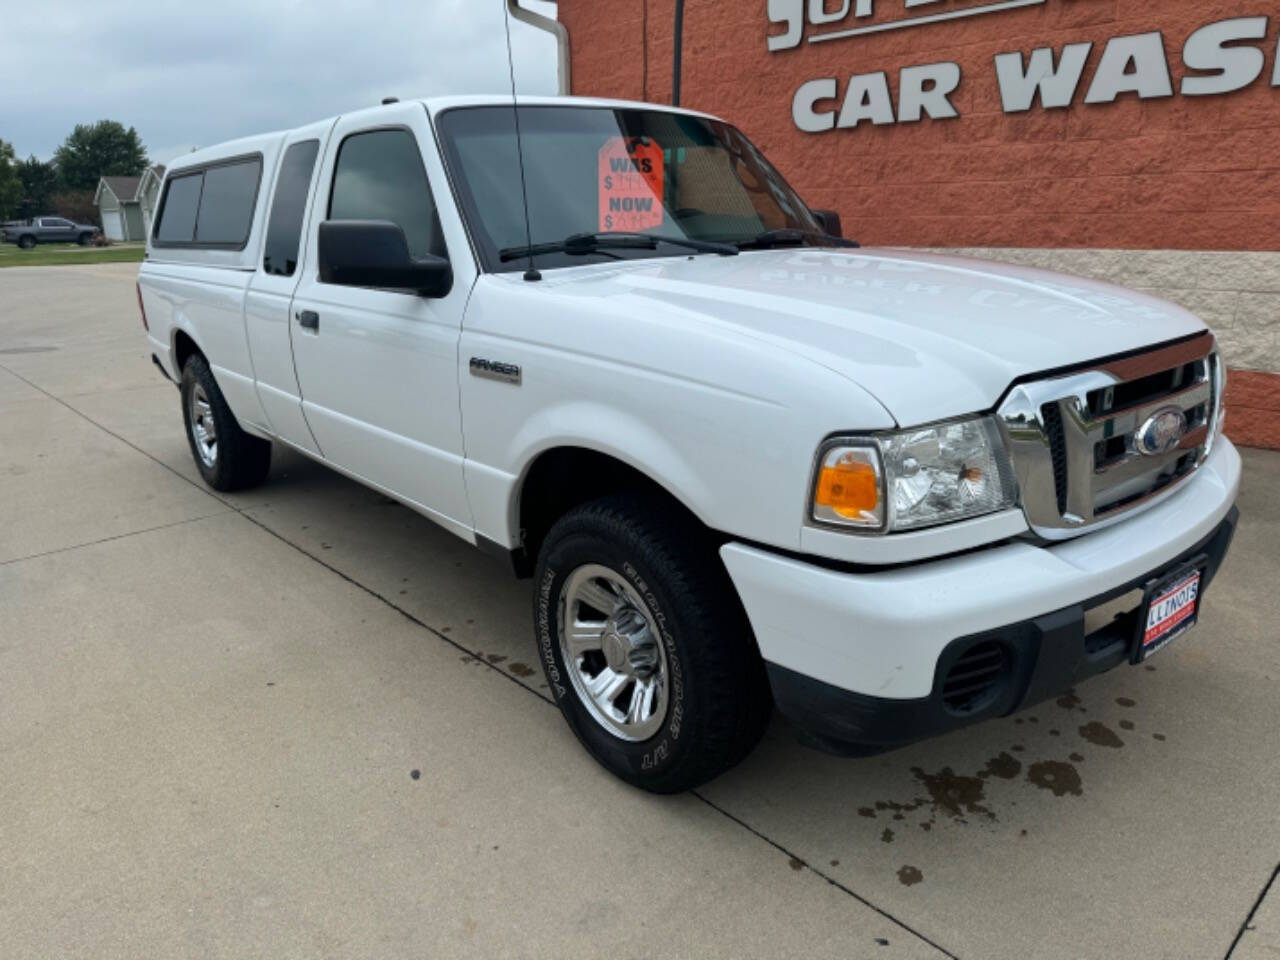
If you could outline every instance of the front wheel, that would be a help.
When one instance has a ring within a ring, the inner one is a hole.
[[[180,387],[185,426],[190,448],[197,467],[206,483],[220,491],[233,491],[259,485],[266,477],[270,466],[271,442],[250,435],[240,427],[224,397],[204,357],[194,353],[184,364]]]
[[[672,793],[696,787],[738,763],[758,741],[772,712],[765,672],[742,608],[708,537],[665,502],[656,498],[619,496],[598,500],[575,509],[556,522],[541,549],[535,579],[534,617],[540,657],[550,690],[573,732],[599,763],[627,782],[655,793]]]
[[[81,233],[78,237],[77,242],[81,247],[89,246],[93,239],[93,235],[89,233]]]

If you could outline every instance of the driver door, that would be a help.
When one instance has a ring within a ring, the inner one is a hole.
[[[291,341],[305,420],[325,458],[339,468],[410,503],[446,527],[469,539],[473,527],[463,480],[463,451],[459,395],[458,345],[463,311],[477,271],[445,176],[424,105],[407,103],[378,112],[376,123],[362,115],[340,118],[329,138],[309,225],[305,262],[291,308]],[[328,220],[390,220],[403,228],[412,255],[433,254],[450,258],[455,281],[444,298],[426,298],[413,292],[329,284],[318,280],[318,234],[320,222]]]

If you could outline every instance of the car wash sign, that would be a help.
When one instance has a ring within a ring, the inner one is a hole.
[[[1261,78],[1267,66],[1268,16],[1236,17],[1207,24],[1185,36],[1181,57],[1186,74],[1175,84],[1167,57],[1163,36],[1159,31],[996,54],[992,65],[1005,113],[1111,103],[1127,93],[1144,99],[1222,95],[1245,88]],[[855,127],[959,117],[951,99],[964,78],[959,63],[944,61],[900,68],[897,99],[893,98],[887,70],[817,78],[801,83],[792,98],[792,117],[798,130],[814,133]],[[766,42],[770,51],[776,51],[1002,13],[1025,7],[1044,6],[1049,0],[1006,0],[964,3],[951,0],[768,0],[768,17],[773,26]],[[1280,88],[1280,52],[1276,50],[1269,82]],[[1102,49],[1092,73],[1085,70],[1096,45]]]

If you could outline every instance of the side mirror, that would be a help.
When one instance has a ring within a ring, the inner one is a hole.
[[[453,281],[451,266],[447,259],[435,256],[418,259],[411,258],[403,229],[391,221],[323,221],[319,227],[318,259],[320,282],[340,285],[417,291],[422,296],[437,298],[447,296]]]
[[[833,210],[811,210],[812,214],[822,227],[825,233],[832,237],[844,238],[843,230],[839,213]]]

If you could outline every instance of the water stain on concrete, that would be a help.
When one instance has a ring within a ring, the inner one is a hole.
[[[805,865],[803,861],[792,856],[789,861],[789,865],[793,871],[800,871]]]
[[[1163,742],[1167,739],[1166,736],[1160,733],[1153,733],[1152,738],[1158,741]]]
[[[506,660],[507,656],[499,654],[489,654],[485,657],[490,664],[497,664]]]
[[[881,835],[881,841],[885,843],[892,843],[894,838],[894,833],[892,829],[886,827]]]
[[[1002,752],[995,757],[988,760],[987,765],[977,774],[981,778],[987,778],[992,776],[1007,780],[1011,780],[1017,777],[1022,768],[1022,763],[1007,752]]]
[[[948,766],[935,773],[928,773],[918,767],[913,767],[911,772],[927,791],[934,813],[942,812],[956,819],[963,820],[965,814],[985,817],[990,820],[996,820],[995,814],[983,804],[985,787],[983,780],[979,777],[958,775]]]
[[[1078,728],[1080,736],[1094,745],[1111,748],[1119,748],[1124,746],[1123,742],[1116,733],[1103,724],[1096,720]]]
[[[418,769],[414,769],[410,771],[410,776],[412,780],[419,780],[421,776],[421,771]]]
[[[1077,763],[1083,762],[1085,758],[1079,753],[1074,752],[1069,755],[1069,758],[1072,762]]]
[[[1120,720],[1119,725],[1122,730],[1131,731],[1135,729],[1135,725],[1132,721],[1126,720]]]
[[[833,859],[829,861],[831,867],[837,867],[840,863],[839,859]]]
[[[1038,761],[1028,768],[1027,780],[1036,786],[1050,791],[1057,797],[1068,795],[1081,796],[1083,792],[1081,779],[1075,767],[1062,761]]]
[[[1123,707],[1130,708],[1136,706],[1136,701],[1127,697],[1118,697],[1115,701],[1117,704]]]
[[[1055,701],[1058,706],[1068,711],[1078,711],[1083,713],[1088,711],[1082,706],[1082,701],[1076,693],[1074,689],[1070,689]]]
[[[874,819],[876,816],[876,811],[872,807],[859,807],[857,811],[858,815],[862,817]]]
[[[534,675],[534,669],[520,662],[514,662],[508,665],[508,670],[517,677],[528,677]]]
[[[897,872],[898,879],[904,886],[913,886],[923,881],[923,875],[919,868],[909,865],[903,865]]]

